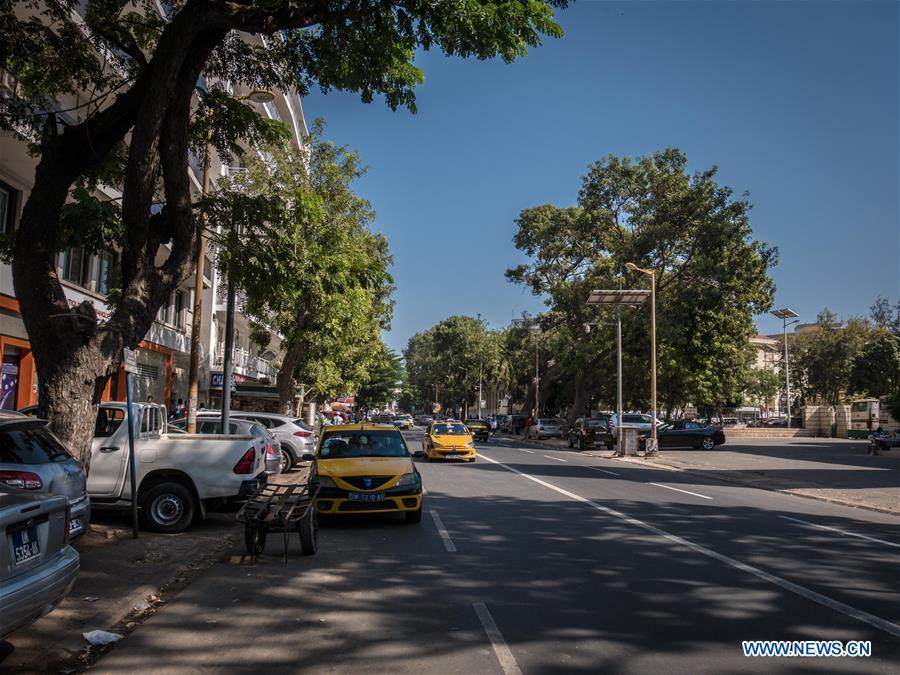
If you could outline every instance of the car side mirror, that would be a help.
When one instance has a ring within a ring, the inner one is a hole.
[[[412,453],[412,456],[417,459],[423,459],[427,456],[424,450],[417,450]]]
[[[300,455],[300,461],[307,462],[316,462],[316,455],[312,453],[307,452]]]

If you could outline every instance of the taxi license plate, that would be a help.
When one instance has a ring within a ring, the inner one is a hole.
[[[448,459],[461,459],[463,455],[459,454],[449,454],[445,456]]]
[[[14,564],[19,565],[40,556],[41,554],[40,547],[37,535],[37,528],[33,526],[14,531],[10,535],[13,552]]]
[[[385,500],[385,493],[359,493],[351,492],[347,494],[350,501],[371,502],[380,502]]]

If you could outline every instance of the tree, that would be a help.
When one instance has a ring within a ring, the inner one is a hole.
[[[882,328],[894,333],[900,332],[900,301],[897,301],[892,307],[886,298],[879,296],[870,308],[870,317],[876,328]]]
[[[870,330],[868,323],[861,319],[851,319],[842,324],[835,314],[826,308],[818,315],[815,330],[795,335],[789,344],[792,380],[792,388],[796,387],[800,394],[801,400],[806,404],[836,405],[844,399],[850,388],[851,375],[856,361],[862,350]]]
[[[414,335],[409,339],[404,355],[410,383],[421,392],[426,392],[431,396],[437,395],[437,400],[445,407],[460,407],[465,412],[477,399],[477,392],[480,374],[484,382],[492,380],[499,367],[499,341],[496,335],[488,330],[480,319],[464,316],[451,316],[425,331]]]
[[[781,388],[781,384],[782,380],[780,374],[773,370],[762,368],[750,368],[746,384],[746,391],[755,405],[766,406],[777,395]]]
[[[263,157],[247,158],[246,170],[220,182],[220,190],[207,202],[216,219],[239,223],[240,236],[225,235],[220,263],[246,295],[245,310],[283,335],[284,358],[276,381],[282,413],[292,414],[296,386],[302,383],[308,395],[320,398],[354,390],[364,379],[381,346],[380,331],[390,326],[392,279],[388,271],[391,259],[385,239],[368,231],[374,214],[369,203],[352,192],[351,183],[363,173],[357,154],[323,139],[324,123],[316,121],[305,150],[297,151],[288,144],[267,147]]]
[[[213,144],[221,155],[232,153],[241,139],[272,138],[271,128],[246,106],[213,89],[197,92],[200,79],[240,87],[297,90],[302,96],[313,86],[359,92],[364,102],[381,93],[391,108],[415,108],[414,90],[424,77],[414,64],[415,50],[436,47],[453,56],[514,59],[540,43],[542,35],[562,35],[552,18],[552,8],[565,6],[567,0],[470,0],[422,3],[417,0],[299,0],[294,2],[245,0],[172,0],[162,16],[159,4],[145,0],[128,3],[88,0],[83,6],[70,0],[1,0],[0,66],[17,80],[16,96],[0,99],[0,125],[7,130],[32,135],[38,160],[34,183],[11,243],[13,280],[40,379],[39,412],[50,417],[53,430],[88,465],[95,408],[105,384],[120,362],[123,347],[136,345],[147,332],[159,307],[190,270],[198,242],[199,225],[187,169],[189,149],[206,141],[203,126],[211,127]],[[71,310],[55,271],[55,254],[74,240],[95,242],[114,234],[122,240],[119,299],[108,321],[100,325],[88,303]],[[92,190],[100,182],[119,187],[122,194],[120,206],[99,201]],[[55,101],[78,99],[74,121],[61,114]],[[266,36],[266,43],[243,39],[250,33]],[[167,243],[163,262],[156,262],[161,245]]]
[[[382,345],[369,369],[366,379],[358,389],[356,395],[356,402],[358,407],[363,410],[369,410],[387,407],[397,396],[399,390],[402,394],[406,378],[405,370],[402,359],[399,355]]]
[[[716,167],[688,174],[686,156],[674,148],[636,159],[610,156],[591,165],[582,182],[577,208],[538,207],[521,212],[515,242],[533,261],[506,273],[510,279],[545,297],[554,321],[569,332],[559,354],[574,387],[570,419],[583,411],[586,384],[610,398],[615,390],[615,344],[612,330],[605,322],[612,315],[585,307],[590,288],[647,288],[646,277],[626,270],[627,261],[655,270],[657,287],[658,347],[658,384],[660,408],[669,411],[689,403],[714,409],[739,402],[750,361],[749,339],[754,333],[753,316],[770,308],[774,287],[767,271],[777,262],[777,251],[752,237],[749,219],[750,202],[734,198],[732,190],[715,182]],[[647,407],[649,400],[649,308],[623,310],[623,333],[626,407]],[[596,330],[586,335],[581,324],[599,322]],[[592,373],[598,373],[598,381],[590,382]]]
[[[900,337],[881,328],[872,331],[859,351],[853,359],[848,386],[849,391],[857,394],[877,398],[888,395],[896,386],[900,385]]]

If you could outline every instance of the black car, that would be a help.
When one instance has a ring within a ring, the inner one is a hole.
[[[712,450],[718,445],[725,444],[725,435],[721,428],[692,421],[677,421],[672,423],[663,425],[657,428],[658,443],[660,448],[690,447],[707,450]],[[642,434],[644,438],[649,437],[649,431]]]
[[[602,416],[590,418],[586,417],[578,418],[568,431],[568,444],[570,448],[577,448],[581,450],[600,445],[605,445],[611,449],[613,444],[613,439],[609,429],[609,416]]]

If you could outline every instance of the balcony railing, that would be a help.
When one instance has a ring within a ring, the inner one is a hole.
[[[235,372],[257,379],[274,379],[277,374],[277,370],[272,366],[270,361],[261,358],[252,354],[244,349],[237,348],[233,350],[233,359],[232,361]],[[215,351],[213,363],[214,367],[221,368],[224,364],[224,348],[220,344]]]

